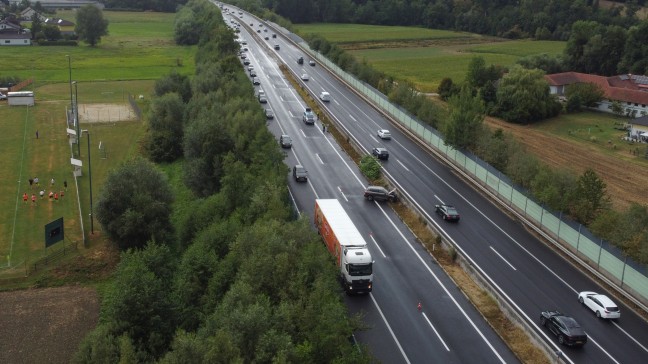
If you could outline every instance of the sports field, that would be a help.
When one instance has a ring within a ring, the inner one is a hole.
[[[107,174],[126,159],[136,155],[146,126],[136,116],[128,101],[128,94],[134,95],[139,106],[145,111],[152,92],[154,81],[174,69],[183,74],[193,74],[193,57],[196,47],[179,47],[174,45],[172,32],[173,14],[113,12],[105,12],[104,16],[110,20],[109,35],[95,49],[82,44],[77,47],[3,47],[4,65],[0,72],[4,76],[34,77],[34,83],[25,89],[34,90],[36,101],[33,107],[15,106],[9,107],[6,101],[0,102],[0,126],[3,130],[0,136],[0,154],[4,160],[0,167],[0,278],[22,275],[30,264],[65,245],[75,244],[84,249],[83,225],[88,246],[103,238],[100,224],[94,219],[94,234],[90,235],[90,193],[88,153],[90,147],[92,174],[92,189],[95,207]],[[71,103],[68,62],[66,55],[71,55],[72,79],[79,81],[71,92],[78,99],[81,130],[88,130],[82,136],[81,143],[70,146],[66,131],[66,109]],[[65,244],[60,243],[46,250],[44,244],[44,225],[62,216],[65,222]],[[79,150],[83,176],[74,181],[70,159],[73,154],[77,158]],[[39,178],[40,186],[29,185],[29,179]],[[74,20],[60,11],[57,16]],[[50,192],[58,195],[58,199],[48,197]],[[27,202],[22,201],[24,192],[28,195]],[[38,196],[42,189],[46,197]],[[32,193],[37,198],[32,202]]]
[[[422,92],[436,92],[440,81],[447,76],[458,82],[462,82],[471,59],[476,56],[482,56],[488,65],[495,64],[506,66],[513,65],[520,57],[545,53],[550,55],[561,54],[565,46],[565,42],[550,41],[508,40],[482,36],[469,33],[408,27],[394,27],[363,25],[317,24],[313,25],[298,25],[298,29],[301,34],[318,33],[333,43],[338,43],[345,49],[359,59],[365,59],[377,69],[395,77],[412,81]]]

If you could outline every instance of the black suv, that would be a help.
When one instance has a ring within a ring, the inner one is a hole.
[[[557,311],[542,311],[540,320],[541,325],[547,327],[551,332],[557,336],[560,344],[565,345],[583,345],[587,342],[588,338],[584,331],[574,318],[563,314]]]
[[[379,159],[386,160],[390,159],[389,158],[389,153],[387,150],[387,149],[380,147],[374,147],[372,151],[372,155]]]
[[[398,199],[394,189],[389,191],[385,188],[381,186],[369,186],[364,190],[364,195],[365,199],[370,201],[374,200],[379,201],[387,201],[394,202]]]

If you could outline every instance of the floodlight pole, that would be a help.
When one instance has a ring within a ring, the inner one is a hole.
[[[91,157],[91,151],[90,153],[91,148],[90,135],[89,130],[83,130],[83,132],[87,134],[88,159],[89,173],[90,198],[90,211],[89,216],[90,214],[91,233],[92,235],[94,234],[93,221],[93,201],[92,184],[92,180]]]
[[[66,55],[66,56],[68,60],[69,78],[70,94],[70,100],[71,104],[70,104],[72,112],[74,112],[73,96],[72,91],[72,81],[71,64],[71,60],[70,55]]]
[[[81,157],[80,148],[80,136],[81,138],[80,130],[80,126],[78,112],[78,94],[77,81],[73,81],[73,83],[75,87],[75,96],[74,109],[75,107],[74,114],[74,118],[76,126],[77,136],[77,147],[78,155],[79,159]]]

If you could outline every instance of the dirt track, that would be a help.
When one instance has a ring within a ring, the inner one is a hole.
[[[8,364],[19,363],[68,363],[77,349],[82,338],[97,325],[99,313],[98,293],[93,289],[75,286],[55,288],[34,289],[10,292],[0,292],[0,363]]]
[[[553,167],[559,167],[569,169],[580,175],[587,168],[592,168],[605,182],[615,208],[627,208],[632,201],[648,206],[648,168],[599,152],[596,148],[578,145],[570,141],[560,139],[553,135],[548,135],[529,126],[508,123],[494,118],[486,118],[485,123],[491,127],[501,129],[514,135],[516,139],[525,145],[529,151],[540,157],[543,162]]]

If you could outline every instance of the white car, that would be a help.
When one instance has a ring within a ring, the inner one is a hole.
[[[616,319],[620,318],[620,311],[618,307],[611,299],[604,295],[589,291],[584,291],[579,293],[578,298],[579,302],[594,311],[597,317],[601,318],[610,319]]]
[[[329,93],[325,91],[324,91],[320,93],[319,98],[324,102],[329,102],[331,99],[331,97]]]
[[[391,133],[388,131],[390,130],[380,129],[382,130],[378,130],[377,135],[379,137],[382,139],[391,139]]]
[[[308,81],[309,79],[309,75],[307,74],[302,74],[301,79],[304,81]]]

